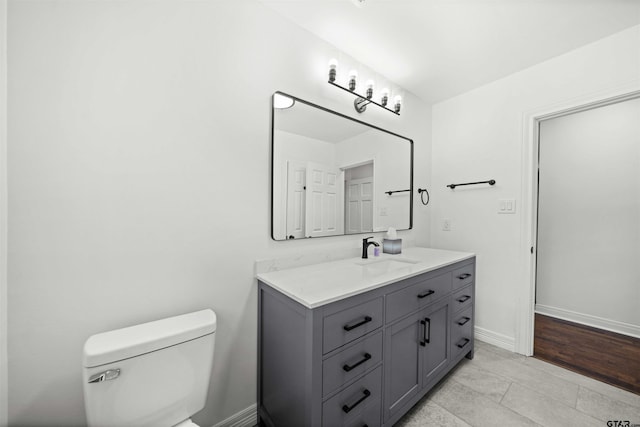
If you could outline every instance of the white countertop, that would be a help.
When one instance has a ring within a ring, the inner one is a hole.
[[[402,253],[397,255],[383,254],[377,257],[371,256],[366,260],[358,257],[257,274],[258,279],[307,307],[314,308],[387,285],[391,283],[443,267],[476,256],[471,253],[416,247],[402,249]]]

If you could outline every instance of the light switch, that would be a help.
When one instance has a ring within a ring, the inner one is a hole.
[[[498,209],[498,213],[501,214],[515,214],[516,212],[516,200],[514,199],[500,199],[499,202]]]

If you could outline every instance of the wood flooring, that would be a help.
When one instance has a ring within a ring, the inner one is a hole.
[[[640,339],[595,328],[547,316],[535,314],[534,357],[632,392],[640,395]]]

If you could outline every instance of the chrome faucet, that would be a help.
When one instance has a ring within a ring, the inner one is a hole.
[[[362,244],[362,259],[368,259],[368,248],[370,245],[374,245],[375,247],[379,247],[378,243],[374,241],[369,241],[369,239],[373,238],[373,236],[369,236],[371,237],[364,238]]]

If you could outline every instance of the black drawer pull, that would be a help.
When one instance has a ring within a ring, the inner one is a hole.
[[[467,295],[466,295],[462,296],[463,297],[457,299],[457,300],[459,303],[463,303],[471,298],[471,296]]]
[[[459,278],[457,279],[463,280],[471,276],[471,274],[469,273],[465,273],[456,277]]]
[[[462,348],[467,345],[470,341],[468,338],[464,338],[462,341],[456,344],[458,346],[456,347]]]
[[[469,317],[463,317],[462,319],[457,322],[457,324],[461,326],[467,323],[470,319]]]
[[[343,329],[346,331],[350,331],[354,329],[367,323],[372,321],[372,318],[369,316],[365,316],[363,320],[353,325],[344,325]]]
[[[365,353],[362,359],[354,364],[352,365],[346,365],[348,364],[343,365],[343,370],[347,372],[348,372],[360,365],[371,359],[372,357],[369,353]]]
[[[363,394],[365,395],[360,398],[360,399],[350,406],[346,405],[347,404],[343,405],[342,410],[346,413],[348,413],[361,403],[371,395],[371,394],[370,390],[364,389]]]
[[[435,291],[433,290],[428,290],[427,292],[420,294],[417,295],[418,298],[421,299],[431,295],[435,293]]]

